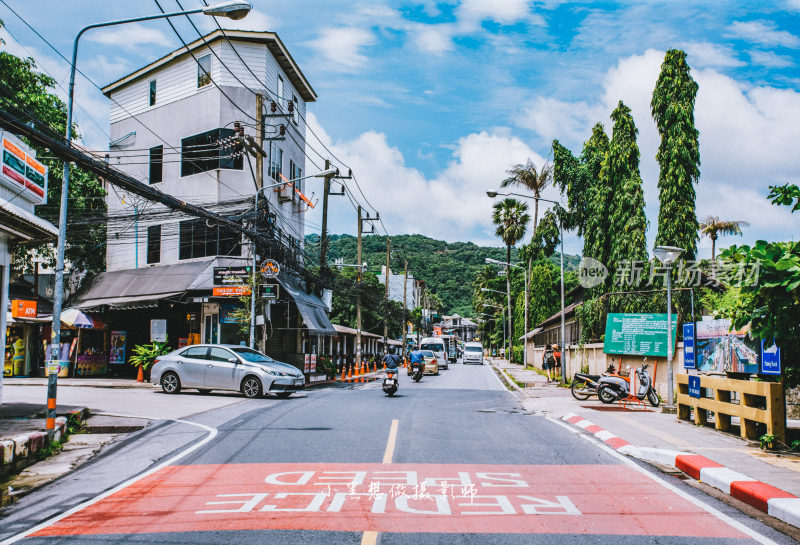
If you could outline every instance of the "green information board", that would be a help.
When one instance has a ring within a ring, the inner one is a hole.
[[[607,318],[604,343],[604,353],[611,354],[637,355],[663,357],[667,357],[667,314],[622,314],[610,313]],[[671,330],[673,354],[676,340],[677,322],[677,316],[672,316]]]

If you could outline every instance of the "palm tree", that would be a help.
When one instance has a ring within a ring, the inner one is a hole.
[[[715,216],[708,216],[700,222],[699,229],[700,236],[708,236],[712,242],[712,262],[715,258],[715,249],[716,241],[719,235],[742,235],[741,227],[746,227],[750,225],[747,221],[732,221],[721,220]]]
[[[530,220],[527,204],[511,198],[507,198],[493,205],[493,223],[497,226],[496,235],[500,237],[506,245],[506,262],[510,264],[511,252],[511,247],[524,237],[527,225]],[[512,309],[510,291],[510,270],[506,265],[506,276],[509,319],[509,332],[513,332],[512,323]],[[509,334],[509,351],[513,354],[513,334]],[[507,360],[513,360],[510,353]]]
[[[546,164],[538,171],[532,161],[528,160],[525,164],[517,164],[506,172],[510,176],[501,183],[502,188],[514,185],[526,188],[531,191],[536,199],[540,197],[542,192],[550,182],[552,177],[552,170],[550,165]],[[534,200],[534,222],[533,233],[535,234],[538,224],[538,200]]]

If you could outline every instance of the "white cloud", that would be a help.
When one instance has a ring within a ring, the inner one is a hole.
[[[774,46],[792,48],[796,48],[800,47],[800,38],[790,32],[781,30],[777,30],[773,24],[760,21],[736,21],[730,25],[729,30],[731,35],[768,47]]]
[[[477,21],[490,20],[502,24],[513,24],[521,21],[527,18],[529,14],[529,0],[504,0],[500,3],[495,0],[465,0],[456,10],[458,18],[467,21]]]
[[[411,39],[418,49],[424,52],[436,55],[440,55],[454,49],[454,45],[452,41],[453,31],[452,26],[441,24],[439,25],[418,25],[411,33]]]
[[[788,9],[791,11],[796,11],[800,12],[800,0],[787,0],[786,4]]]
[[[432,178],[426,178],[419,170],[407,166],[403,154],[389,144],[385,134],[369,130],[350,141],[332,142],[313,115],[308,115],[309,124],[336,156],[353,168],[362,189],[372,204],[379,210],[390,233],[419,233],[450,241],[470,239],[470,232],[485,233],[490,222],[492,201],[485,196],[485,191],[497,186],[510,166],[531,159],[540,166],[545,161],[519,138],[496,132],[472,133],[458,140],[448,165]],[[352,215],[344,207],[340,213],[328,215],[332,219],[331,232],[353,232]],[[363,203],[354,182],[346,182],[358,199]],[[321,210],[315,209],[310,219],[318,223]],[[484,241],[496,245],[490,234]],[[338,206],[349,207],[343,203]]]
[[[171,42],[164,33],[155,28],[136,23],[132,23],[110,30],[101,30],[87,34],[86,39],[90,41],[122,48],[130,50],[137,49],[144,45],[172,46]]]
[[[688,61],[690,66],[703,67],[740,67],[746,63],[737,58],[736,54],[729,46],[725,46],[708,42],[689,42],[683,46],[688,55]]]
[[[751,63],[769,68],[785,68],[794,66],[795,64],[791,57],[783,55],[779,55],[769,51],[753,50],[749,52]]]
[[[316,39],[306,43],[313,49],[326,61],[330,63],[325,67],[334,71],[355,72],[367,63],[367,58],[362,52],[363,48],[376,44],[376,38],[372,32],[359,28],[350,27],[338,28],[328,27],[320,31],[320,36]]]

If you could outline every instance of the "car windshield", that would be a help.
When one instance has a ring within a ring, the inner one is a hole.
[[[440,352],[444,350],[444,348],[442,344],[435,343],[432,343],[428,344],[422,344],[421,346],[421,350],[438,351]]]
[[[245,347],[236,347],[230,349],[247,361],[252,362],[271,362],[275,360],[266,355],[252,349]]]
[[[432,351],[428,350],[422,350],[421,353],[423,357],[431,358],[435,357]]]
[[[470,352],[482,352],[482,347],[473,346],[469,346],[465,348],[465,351]]]

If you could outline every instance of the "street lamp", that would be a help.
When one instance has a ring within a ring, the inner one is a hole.
[[[506,322],[504,317],[501,322],[503,329],[503,346],[506,347]],[[504,314],[505,307],[493,304],[483,303],[484,306],[495,307],[493,308],[501,309]],[[492,315],[484,313],[482,315],[491,317],[496,319],[496,315]]]
[[[237,20],[245,17],[252,9],[252,5],[246,2],[232,0],[201,8],[93,24],[83,27],[74,38],[68,93],[66,129],[66,143],[71,146],[75,75],[79,40],[84,33],[90,29],[165,18],[201,13],[211,16],[222,16]],[[58,360],[61,332],[61,323],[60,316],[63,304],[63,278],[69,179],[70,181],[69,162],[65,161],[63,167],[63,176],[60,203],[54,294],[51,350],[49,356],[50,361]],[[54,433],[55,407],[47,409],[46,427],[49,439],[52,440]],[[56,399],[57,373],[48,371],[48,398]]]
[[[565,363],[566,353],[564,349],[565,345],[565,299],[564,276],[564,248],[563,221],[559,216],[560,242],[561,246],[560,259],[560,292],[561,314],[560,334],[561,344],[560,342],[563,363]],[[503,192],[498,189],[492,190],[485,191],[488,197],[493,198],[500,196],[516,196],[531,199],[537,201],[542,201],[558,205],[561,205],[556,201],[523,194],[508,192]],[[562,364],[561,383],[562,385],[566,384],[566,366]],[[527,330],[525,333],[525,352],[527,352]]]
[[[255,317],[256,285],[256,275],[257,265],[256,250],[257,220],[258,197],[265,190],[281,186],[308,178],[321,177],[325,177],[335,175],[337,171],[334,167],[325,171],[316,174],[279,182],[258,189],[254,195],[254,226],[253,230],[254,234],[253,242],[252,263],[251,315],[250,317],[249,340],[249,348],[255,349]]]
[[[673,353],[671,329],[671,276],[672,264],[685,250],[681,248],[672,246],[656,246],[653,252],[655,256],[667,269],[667,349],[668,399],[665,407],[670,413],[673,409]]]
[[[527,317],[528,313],[528,277],[525,266],[504,262],[490,258],[486,258],[485,261],[488,264],[494,264],[521,269],[523,271],[524,281],[524,311]],[[523,361],[523,366],[527,368],[527,331],[524,332]],[[509,306],[509,341],[513,333],[511,330],[511,310]],[[489,290],[483,287],[481,291],[496,291],[494,290]],[[508,287],[511,284],[507,284]]]

